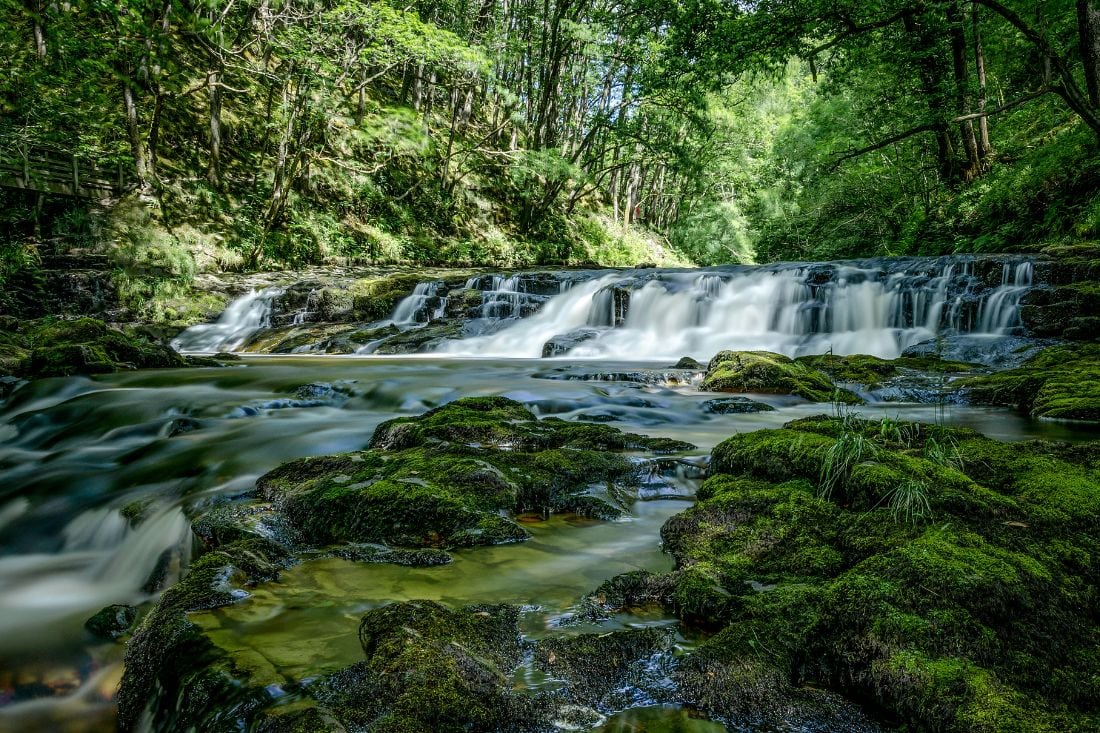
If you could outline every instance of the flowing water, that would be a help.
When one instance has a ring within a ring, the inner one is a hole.
[[[947,328],[1005,334],[1016,327],[1020,300],[1033,275],[1028,263],[1007,264],[1000,284],[978,287],[966,262],[874,273],[847,265],[835,268],[823,285],[806,284],[816,277],[810,267],[708,272],[597,273],[535,284],[520,277],[480,277],[466,286],[484,292],[479,320],[500,322],[485,333],[443,345],[448,353],[413,357],[248,357],[235,366],[40,380],[17,390],[0,409],[0,730],[110,731],[114,688],[121,674],[122,646],[92,639],[82,622],[109,603],[146,604],[156,599],[147,582],[156,571],[171,578],[186,570],[193,544],[186,516],[216,499],[248,491],[258,476],[291,458],[362,449],[381,420],[415,414],[465,395],[504,395],[528,404],[538,415],[609,421],[622,429],[692,441],[700,457],[732,433],[760,429],[831,409],[789,397],[761,396],[777,410],[746,415],[715,415],[703,409],[708,395],[653,356],[709,355],[721,348],[765,348],[794,354],[812,349],[889,354]],[[194,615],[218,643],[248,656],[252,672],[275,683],[336,668],[360,658],[354,629],[363,610],[398,599],[427,598],[453,603],[505,601],[525,604],[524,631],[535,636],[556,632],[574,602],[605,579],[632,569],[668,570],[672,563],[659,549],[659,526],[690,501],[691,479],[647,494],[624,522],[595,522],[566,517],[524,518],[533,539],[520,545],[463,550],[449,566],[418,569],[326,559],[308,560],[232,607]],[[1079,428],[1031,420],[1002,409],[886,403],[859,408],[866,416],[887,415],[969,426],[1001,439],[1097,437]],[[270,307],[279,291],[261,289],[233,303],[219,321],[181,334],[176,345],[198,352],[236,348],[270,323]],[[608,722],[604,730],[720,730],[684,710],[643,705]],[[391,319],[410,326],[443,312],[441,287],[426,285],[399,306]],[[546,339],[575,327],[593,328],[599,335],[571,352],[581,360],[506,358],[538,355]],[[148,518],[134,529],[121,512],[136,500],[148,504]],[[670,624],[671,618],[629,618],[619,624]],[[630,278],[629,300],[615,293]]]

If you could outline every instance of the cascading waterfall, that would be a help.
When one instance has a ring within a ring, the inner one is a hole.
[[[889,272],[865,263],[841,263],[825,266],[784,266],[693,272],[674,271],[599,273],[564,290],[537,313],[494,333],[446,343],[440,350],[450,354],[539,358],[549,340],[573,334],[577,343],[567,350],[571,358],[671,359],[686,355],[704,359],[723,349],[766,350],[794,356],[812,353],[866,353],[888,358],[898,357],[905,348],[943,334],[961,333],[1005,335],[1019,325],[1020,302],[1032,283],[1033,267],[1029,261],[1006,262],[1000,287],[986,288],[974,274],[973,261],[902,260],[903,268]]]
[[[399,302],[391,318],[394,323],[400,325],[406,325],[418,323],[426,323],[443,315],[447,303],[446,298],[438,295],[444,284],[441,280],[418,283],[414,289],[413,293]]]
[[[209,353],[237,351],[244,346],[255,333],[271,326],[273,302],[286,291],[280,287],[273,287],[260,290],[254,290],[242,297],[232,301],[216,322],[192,326],[181,333],[171,344],[173,348],[186,353]]]
[[[978,315],[978,330],[983,333],[1002,334],[1008,333],[1013,328],[1020,325],[1019,312],[1022,299],[1031,287],[1034,274],[1034,266],[1030,261],[1014,264],[1006,262],[1003,266],[1001,285],[982,305]]]
[[[74,615],[85,618],[107,604],[128,600],[142,595],[141,589],[167,551],[175,551],[177,570],[185,567],[189,559],[191,536],[190,525],[180,508],[172,506],[162,509],[133,529],[115,508],[92,509],[76,516],[61,532],[62,545],[57,553],[15,554],[0,559],[0,584],[5,590],[0,596],[0,655],[11,647],[34,642],[34,633],[47,633],[52,623]],[[11,638],[15,631],[24,636]]]
[[[705,360],[722,349],[765,350],[796,356],[815,353],[865,353],[892,359],[909,347],[948,334],[1004,336],[1019,334],[1021,305],[1034,280],[1034,263],[1024,258],[991,261],[970,257],[918,258],[686,270],[567,271],[471,277],[461,288],[436,279],[422,282],[396,306],[389,320],[403,331],[427,326],[441,319],[463,318],[463,338],[430,342],[436,352],[456,355],[529,358],[565,355],[577,358],[664,360],[686,355]],[[188,328],[173,344],[182,351],[205,352],[238,350],[271,322],[272,302],[284,292],[280,287],[252,293],[232,303],[217,323]],[[447,304],[463,291],[469,296],[480,291],[480,304],[450,310]],[[359,353],[373,352],[379,341],[362,348]],[[994,278],[997,266],[1002,267],[999,286]]]

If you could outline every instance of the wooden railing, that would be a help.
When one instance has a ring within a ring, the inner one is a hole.
[[[100,164],[56,151],[23,148],[15,151],[0,151],[0,186],[84,198],[101,199],[117,196],[127,189],[128,179],[126,168],[121,164]]]

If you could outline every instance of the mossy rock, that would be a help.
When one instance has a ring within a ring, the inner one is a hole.
[[[416,601],[389,605],[365,614],[358,634],[366,656],[355,688],[370,692],[370,698],[357,700],[358,706],[375,706],[379,714],[369,727],[371,731],[463,733],[487,733],[504,730],[522,733],[546,728],[538,698],[513,691],[509,674],[518,664],[521,654],[517,606],[483,605],[452,609],[431,601]]]
[[[1038,418],[1091,422],[1100,422],[1100,344],[1083,343],[1049,348],[1032,357],[1019,368],[964,380],[960,385],[964,397],[973,403],[1013,406]]]
[[[638,687],[645,684],[645,662],[671,647],[671,634],[666,630],[651,628],[616,631],[602,634],[558,635],[539,641],[534,654],[535,667],[568,684],[570,698],[580,703],[605,708],[616,709],[615,692],[625,687]]]
[[[796,395],[815,402],[833,401],[856,404],[863,401],[853,393],[837,387],[825,373],[782,355],[769,352],[755,351],[724,351],[711,358],[701,388],[705,391]]]
[[[85,622],[85,628],[93,635],[102,638],[114,640],[126,634],[132,627],[137,619],[138,609],[133,606],[116,604],[103,608]]]
[[[796,361],[825,374],[837,382],[862,385],[867,388],[874,388],[891,379],[915,373],[952,374],[971,372],[981,367],[969,363],[941,359],[933,356],[925,357],[900,357],[891,361],[868,355],[857,355],[843,356],[827,354],[823,355],[799,357]]]
[[[188,617],[188,613],[228,605],[247,595],[242,588],[249,584],[275,578],[290,559],[284,548],[263,539],[251,539],[230,544],[203,556],[193,563],[182,581],[164,592],[157,604],[142,620],[126,647],[125,671],[118,694],[119,726],[121,731],[138,730],[143,715],[150,709],[159,730],[230,730],[237,721],[247,718],[272,701],[270,693],[261,687],[244,685],[231,660],[226,658]]]
[[[367,450],[357,453],[301,460],[282,465],[259,480],[258,488],[313,546],[347,542],[446,548],[507,543],[527,539],[527,533],[508,517],[513,512],[571,512],[608,520],[620,516],[643,467],[620,452],[626,450],[665,452],[689,449],[690,444],[624,433],[608,425],[568,422],[556,419],[539,420],[520,403],[501,397],[464,398],[414,418],[397,418],[378,426]]]
[[[102,321],[90,318],[67,320],[48,318],[18,323],[17,330],[0,333],[0,371],[32,378],[107,373],[126,369],[186,366],[186,362],[169,347],[147,340],[139,335],[129,335],[107,327]]]
[[[1094,621],[1100,611],[1100,571],[1092,555],[1100,534],[1100,451],[1095,444],[1001,443],[969,430],[902,422],[819,417],[731,438],[714,449],[710,476],[698,492],[699,504],[666,522],[661,535],[678,568],[666,578],[674,587],[657,597],[682,617],[723,629],[686,658],[678,674],[689,701],[713,713],[734,718],[754,710],[800,709],[808,685],[872,702],[891,720],[915,730],[967,731],[1088,730],[1100,716],[1100,631]],[[845,466],[826,492],[826,465],[858,443],[859,460]],[[919,485],[921,512],[898,512],[899,488]],[[626,596],[661,584],[649,578],[627,585]],[[825,706],[844,718],[846,707]],[[810,695],[813,711],[822,700]]]

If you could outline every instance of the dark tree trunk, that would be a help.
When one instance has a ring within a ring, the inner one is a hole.
[[[972,7],[972,20],[974,44],[975,66],[978,84],[978,111],[984,113],[987,108],[988,101],[987,88],[987,78],[980,23],[980,13],[978,7],[975,3]],[[978,119],[979,135],[979,153],[983,167],[988,166],[988,160],[992,153],[992,146],[990,137],[988,116],[983,116]]]
[[[1076,0],[1078,23],[1080,52],[1083,65],[1087,93],[1090,104],[1095,108],[1100,107],[1100,10],[1093,0]]]

